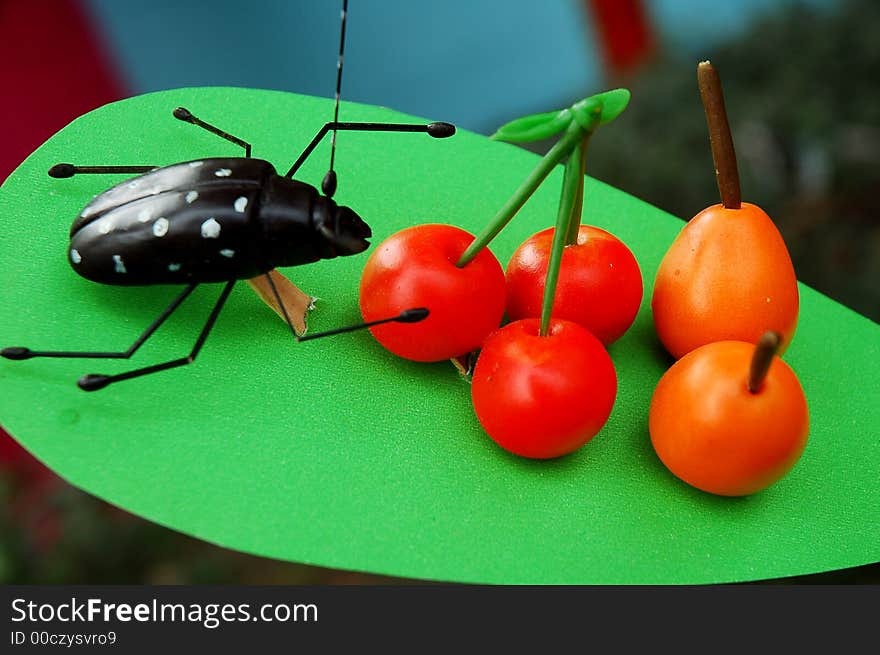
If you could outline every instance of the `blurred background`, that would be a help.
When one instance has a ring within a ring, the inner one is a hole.
[[[800,280],[875,321],[880,318],[880,4],[871,0],[546,0],[448,0],[430,3],[407,0],[351,0],[343,97],[440,120],[486,135],[515,116],[558,108],[605,88],[627,86],[634,98],[612,131],[591,141],[587,173],[685,219],[717,200],[711,156],[695,78],[696,62],[709,57],[721,73],[739,161],[744,197],[768,211],[787,241]],[[0,181],[47,138],[83,112],[127,96],[174,87],[227,85],[267,88],[331,97],[334,91],[340,1],[326,0],[154,0],[145,3],[110,0],[0,0],[0,81],[4,89],[0,112],[5,129],[0,159]],[[0,431],[0,583],[405,583],[409,581],[272,561],[232,552],[156,526],[96,500],[64,483]],[[880,583],[880,564],[782,581],[818,583]]]

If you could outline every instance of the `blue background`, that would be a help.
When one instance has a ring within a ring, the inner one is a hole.
[[[579,0],[527,1],[451,0],[428,2],[409,0],[352,0],[349,7],[343,99],[387,106],[429,118],[446,120],[485,134],[513,116],[552,109],[604,88],[606,81],[590,15]],[[241,0],[121,2],[117,0],[87,0],[133,93],[188,86],[223,85],[278,89],[328,97],[334,95],[340,2],[333,0]],[[648,0],[644,3],[664,48],[691,58],[707,56],[707,48],[745,28],[751,20],[793,1],[743,0],[738,1]],[[830,6],[833,0],[810,0],[809,5]]]

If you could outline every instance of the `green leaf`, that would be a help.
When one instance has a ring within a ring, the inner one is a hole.
[[[570,108],[524,116],[509,122],[500,127],[490,138],[496,140],[517,143],[531,142],[546,139],[561,133],[576,117],[585,129],[592,124],[594,109],[598,106],[602,107],[599,125],[609,123],[624,111],[630,100],[630,92],[626,89],[621,88],[607,91],[588,97],[573,104]]]
[[[499,128],[490,138],[496,140],[517,143],[537,141],[551,137],[561,132],[571,123],[572,117],[571,110],[566,108],[561,110],[529,115],[510,121]]]
[[[631,95],[629,89],[618,88],[590,96],[572,106],[573,111],[588,111],[597,103],[601,103],[602,107],[602,112],[599,125],[603,125],[609,123],[619,116],[626,108],[630,100]]]

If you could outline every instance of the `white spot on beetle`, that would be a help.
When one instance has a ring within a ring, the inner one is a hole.
[[[112,257],[114,262],[115,268],[115,272],[123,274],[127,272],[126,268],[122,259],[120,255],[113,255]]]
[[[71,261],[75,264],[79,264],[82,260],[82,258],[79,252],[75,249],[71,249],[70,251],[70,255]]]
[[[153,225],[153,232],[156,237],[163,237],[168,231],[169,226],[169,222],[165,217],[161,217],[157,219]]]
[[[218,252],[225,257],[230,258],[234,257],[235,253],[235,251],[231,249],[223,249]]]
[[[226,168],[223,168],[216,170],[214,174],[218,177],[229,177],[232,173],[231,169]]]
[[[770,303],[771,302],[771,298],[770,297],[766,297],[766,303]]]
[[[149,222],[152,218],[152,212],[146,208],[139,211],[137,215],[137,220],[142,223]]]
[[[112,231],[114,226],[112,221],[109,219],[105,219],[98,222],[98,229],[99,233],[103,234],[107,234]]]
[[[199,193],[195,191],[191,191],[186,194],[185,199],[188,204],[190,204],[194,202],[198,197]]]
[[[189,162],[188,166],[191,168],[196,168],[200,167],[205,163],[202,161],[191,161],[193,162]]]
[[[249,200],[245,197],[238,197],[234,203],[234,210],[240,213],[244,213],[246,207]]]
[[[201,226],[201,234],[203,238],[218,238],[221,230],[220,224],[212,217],[203,222]]]
[[[181,267],[181,263],[170,263],[168,266],[168,270],[172,272],[174,272],[179,271]]]

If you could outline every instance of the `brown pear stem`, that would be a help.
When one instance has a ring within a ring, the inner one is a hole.
[[[772,331],[768,331],[762,335],[757,344],[751,361],[748,384],[749,391],[754,394],[760,390],[772,362],[781,343],[781,337],[779,333]]]
[[[717,182],[723,206],[729,209],[739,209],[741,205],[741,191],[735,152],[726,112],[720,80],[717,72],[708,60],[698,63],[697,71],[699,88],[708,126]]]

